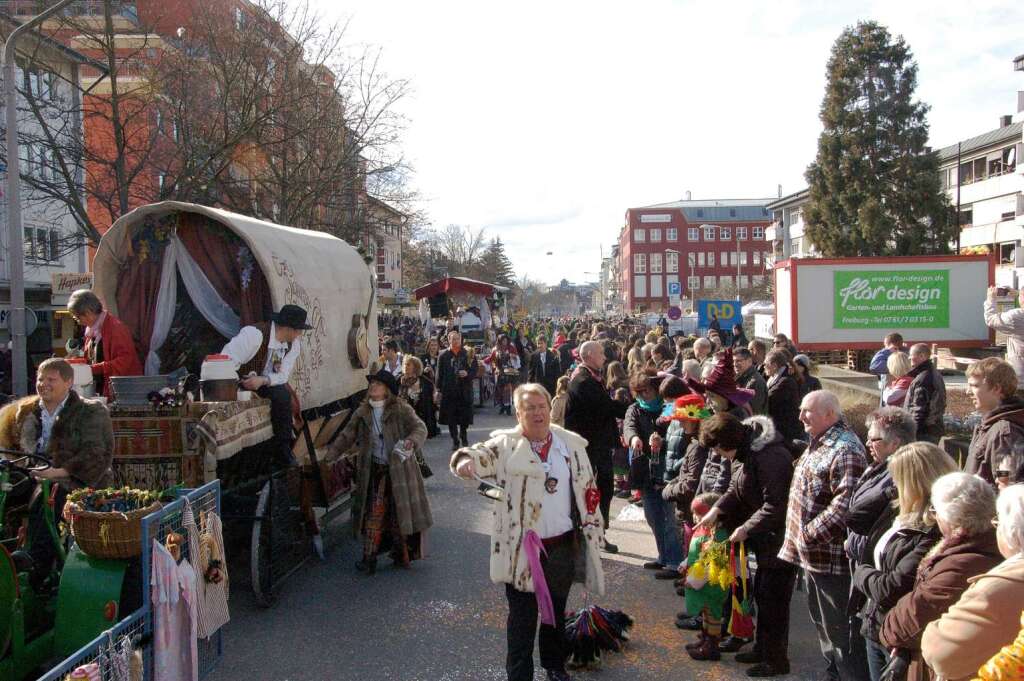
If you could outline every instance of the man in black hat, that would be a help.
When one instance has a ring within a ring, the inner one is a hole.
[[[283,305],[277,314],[272,315],[272,322],[246,326],[224,346],[222,353],[229,356],[235,363],[240,375],[242,388],[256,392],[271,401],[271,419],[281,463],[293,463],[292,446],[294,440],[292,410],[293,391],[289,387],[290,375],[300,354],[300,337],[303,331],[311,329],[307,322],[307,312],[298,305]]]

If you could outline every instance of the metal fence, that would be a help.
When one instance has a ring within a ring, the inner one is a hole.
[[[143,519],[142,524],[143,547],[142,564],[143,606],[49,671],[38,681],[61,681],[77,667],[93,662],[97,664],[101,681],[128,681],[129,677],[124,675],[118,650],[126,636],[132,648],[141,647],[143,654],[143,680],[153,679],[153,659],[152,650],[153,620],[149,594],[153,539],[160,541],[171,532],[182,533],[182,511],[187,497],[197,521],[205,510],[220,513],[220,481],[216,480],[199,488],[179,491],[178,499]],[[199,673],[201,678],[209,674],[215,667],[223,651],[222,631],[218,630],[209,640],[199,639],[198,644]],[[190,559],[188,541],[182,545],[182,558]]]

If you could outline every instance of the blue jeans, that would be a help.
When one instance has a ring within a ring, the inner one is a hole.
[[[676,522],[673,503],[663,499],[660,490],[647,488],[642,491],[643,508],[646,520],[654,535],[658,553],[658,562],[668,569],[676,569],[683,560],[683,550]]]
[[[881,644],[865,637],[868,669],[871,681],[879,681],[883,670],[890,659],[889,649]]]

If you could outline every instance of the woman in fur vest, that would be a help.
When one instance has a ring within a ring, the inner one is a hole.
[[[504,491],[495,505],[490,557],[490,575],[493,583],[504,584],[509,605],[507,672],[509,681],[533,680],[533,651],[539,611],[541,618],[539,642],[541,663],[549,680],[562,681],[570,678],[565,671],[568,648],[564,635],[564,609],[573,581],[585,581],[588,589],[600,595],[605,590],[600,555],[604,527],[597,484],[586,453],[586,441],[578,435],[550,423],[551,398],[542,385],[529,383],[516,387],[513,400],[519,425],[512,429],[495,431],[488,441],[455,451],[450,466],[455,475],[468,480],[478,477],[493,482]]]

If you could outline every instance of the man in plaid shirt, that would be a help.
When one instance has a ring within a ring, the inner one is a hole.
[[[843,422],[838,397],[824,390],[809,393],[800,404],[800,419],[811,438],[810,445],[796,465],[788,503],[786,532],[779,558],[803,568],[806,576],[809,613],[816,626],[821,650],[828,664],[828,678],[842,681],[865,681],[868,677],[865,648],[858,626],[852,624],[847,612],[851,581],[849,564],[842,547],[847,536],[846,520],[853,491],[866,466],[865,449],[853,431]]]

